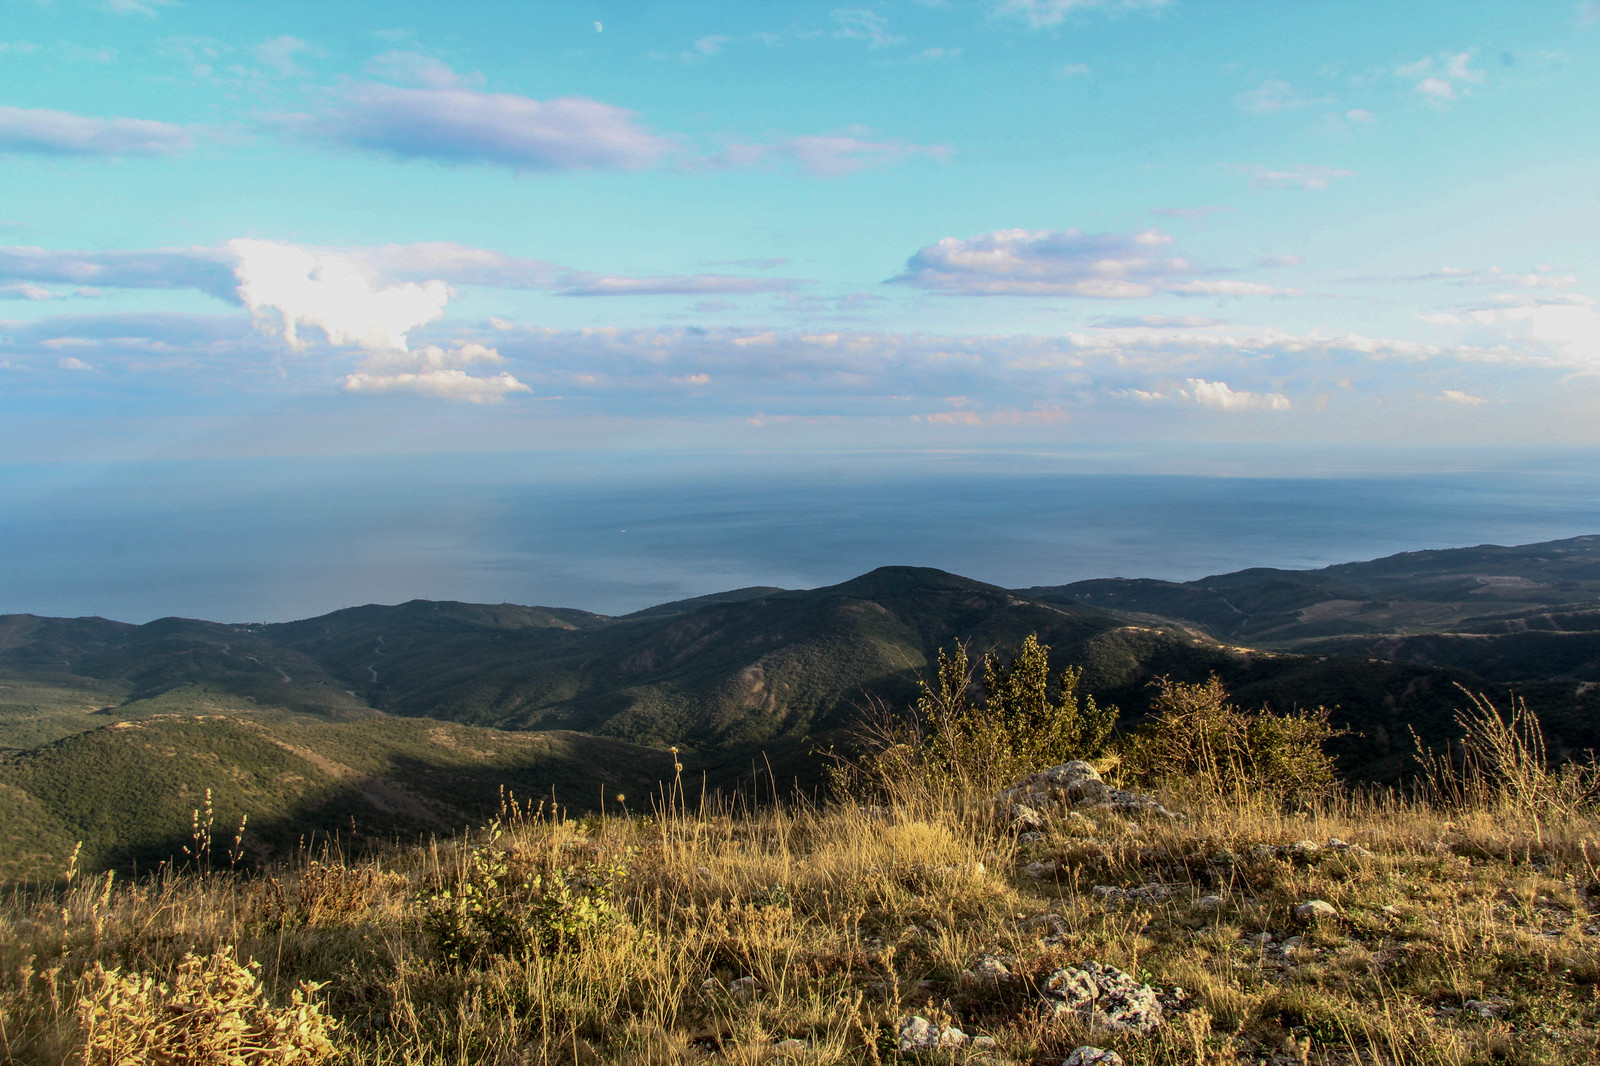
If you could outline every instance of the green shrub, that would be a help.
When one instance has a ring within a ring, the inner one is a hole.
[[[983,658],[981,692],[965,647],[939,652],[936,684],[923,683],[913,714],[900,716],[880,707],[867,732],[869,753],[860,766],[873,784],[892,793],[905,787],[940,792],[951,788],[970,793],[990,793],[1032,771],[1073,760],[1095,758],[1104,751],[1119,713],[1115,707],[1100,707],[1092,696],[1078,697],[1081,669],[1067,666],[1051,681],[1047,648],[1031,633],[1009,658],[989,651]]]
[[[467,851],[453,881],[425,898],[423,923],[443,958],[465,965],[487,956],[523,957],[535,951],[560,952],[578,946],[595,934],[620,924],[624,917],[615,904],[617,889],[627,872],[624,863],[592,863],[538,871],[520,870],[514,865],[510,853],[495,846],[502,830],[491,826],[489,841]]]
[[[1265,707],[1249,712],[1234,705],[1220,679],[1213,674],[1207,681],[1190,684],[1159,678],[1150,721],[1126,737],[1120,747],[1120,769],[1124,774],[1148,783],[1184,781],[1217,795],[1242,792],[1267,792],[1291,802],[1328,794],[1335,784],[1334,760],[1322,750],[1324,742],[1344,733],[1331,727],[1327,708],[1276,714]]]

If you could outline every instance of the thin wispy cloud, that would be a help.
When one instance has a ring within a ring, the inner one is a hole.
[[[1235,279],[1207,277],[1218,272],[1204,269],[1184,257],[1170,253],[1175,238],[1157,229],[1131,233],[1087,233],[1078,229],[1058,230],[999,230],[971,239],[948,237],[919,250],[907,262],[905,271],[888,280],[893,283],[952,294],[986,296],[1063,296],[1109,299],[1137,299],[1162,294],[1229,296],[1301,295],[1297,290]]]
[[[1171,5],[1175,0],[993,0],[991,11],[997,19],[1018,21],[1035,30],[1046,29],[1061,26],[1071,15],[1083,13],[1114,14],[1141,11],[1157,11]]]
[[[53,155],[58,156],[169,156],[187,152],[194,146],[195,134],[181,125],[151,120],[116,117],[102,118],[49,109],[0,106],[0,153]]]

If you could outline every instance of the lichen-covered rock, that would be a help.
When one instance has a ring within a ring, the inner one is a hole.
[[[952,1026],[941,1026],[917,1015],[909,1015],[900,1017],[897,1023],[898,1051],[903,1054],[946,1048],[962,1047],[968,1043],[970,1038],[959,1029]]]
[[[1058,1017],[1073,1014],[1094,1026],[1116,1032],[1147,1035],[1160,1025],[1164,1011],[1157,990],[1116,968],[1093,960],[1079,966],[1057,970],[1047,978],[1044,989],[1046,997],[1042,1007],[1047,1016]]]
[[[1046,810],[1101,809],[1124,814],[1149,814],[1171,818],[1177,816],[1150,796],[1107,786],[1092,765],[1079,760],[1034,773],[1000,792],[996,797],[1012,824],[1016,825],[1016,810],[1021,808],[1037,812]]]
[[[1058,870],[1054,863],[1040,862],[1033,862],[1023,867],[1023,872],[1032,879],[1043,880],[1054,876]]]
[[[992,955],[985,954],[977,957],[968,969],[962,972],[961,977],[963,983],[981,985],[995,985],[1013,980],[1014,975],[1002,960]]]
[[[1326,901],[1315,899],[1303,903],[1297,906],[1294,911],[1295,917],[1301,921],[1313,922],[1337,917],[1338,911],[1334,906]]]
[[[1053,913],[1042,914],[1027,918],[1020,922],[1020,929],[1024,932],[1039,936],[1064,936],[1068,931],[1069,927],[1065,921],[1059,914]]]
[[[1075,1048],[1063,1062],[1063,1066],[1124,1066],[1124,1060],[1117,1052],[1092,1046],[1085,1045]]]

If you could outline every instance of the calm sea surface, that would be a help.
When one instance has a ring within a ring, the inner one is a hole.
[[[933,566],[1013,588],[1111,575],[1186,579],[1258,565],[1305,569],[1421,548],[1523,543],[1600,532],[1600,463],[1587,460],[1462,473],[1327,477],[1219,477],[1075,472],[1069,463],[908,463],[894,468],[832,461],[706,465],[683,461],[649,470],[551,457],[469,456],[425,459],[195,461],[85,466],[0,466],[0,612],[103,616],[137,622],[171,614],[231,621],[293,619],[356,604],[424,598],[569,606],[615,614],[678,598],[752,585],[815,588],[889,564]]]

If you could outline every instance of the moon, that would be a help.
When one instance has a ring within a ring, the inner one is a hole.
[[[600,33],[603,32],[603,24],[599,21],[594,21],[593,25],[596,33]]]

